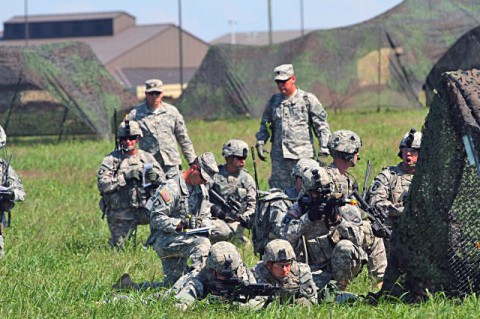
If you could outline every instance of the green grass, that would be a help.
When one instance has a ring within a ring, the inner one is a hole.
[[[446,298],[439,295],[420,305],[409,305],[384,300],[378,307],[359,302],[352,305],[325,304],[308,309],[273,305],[268,311],[250,311],[226,305],[209,305],[202,301],[188,313],[177,314],[171,300],[143,303],[143,295],[134,293],[132,302],[103,304],[102,300],[112,297],[111,285],[126,271],[136,280],[161,280],[161,264],[154,251],[128,246],[125,252],[110,251],[107,241],[109,235],[106,222],[100,218],[95,174],[103,158],[114,147],[112,142],[75,138],[57,144],[48,139],[26,138],[22,139],[9,139],[9,151],[14,154],[12,165],[23,179],[27,195],[26,202],[15,207],[13,211],[12,227],[6,230],[6,258],[0,260],[0,318],[98,317],[103,318],[140,318],[144,317],[171,318],[177,316],[189,318],[230,318],[234,317],[265,318],[431,318],[476,318],[480,312],[480,303],[475,295],[462,300]],[[393,165],[399,160],[396,156],[398,144],[403,134],[412,127],[420,128],[428,110],[403,112],[387,111],[379,113],[344,113],[330,114],[331,131],[343,128],[356,131],[363,139],[362,159],[353,172],[361,186],[367,159],[372,161],[372,179],[382,166]],[[221,163],[221,146],[229,138],[240,138],[253,145],[259,119],[233,121],[187,122],[197,153],[212,151]],[[371,288],[365,272],[349,287],[352,292],[366,294]],[[270,163],[257,162],[261,188],[266,189]],[[248,265],[254,265],[258,259],[249,250],[240,249]],[[148,237],[148,227],[140,227],[137,241],[142,242]],[[253,175],[251,160],[247,167]]]

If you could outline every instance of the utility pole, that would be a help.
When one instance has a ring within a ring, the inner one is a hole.
[[[24,6],[25,14],[24,12],[25,18],[24,16],[25,22],[25,46],[28,47],[29,35],[29,31],[28,14],[28,0],[25,0],[24,2]]]
[[[235,25],[237,24],[237,20],[236,20],[230,19],[232,20],[229,20],[230,29],[231,33],[231,44],[234,45],[236,44],[236,34]]]
[[[178,0],[178,7],[179,33],[179,70],[180,90],[181,94],[183,94],[183,82],[184,84],[183,77],[183,49],[182,32],[183,34],[182,25],[182,11],[181,0]]]
[[[303,0],[300,0],[300,13],[301,29],[301,36],[304,36],[304,15],[303,4]]]
[[[269,45],[271,45],[273,44],[272,35],[272,19],[271,4],[271,0],[268,0],[268,8],[269,32]]]

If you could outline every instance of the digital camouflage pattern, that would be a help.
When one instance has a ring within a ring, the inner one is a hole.
[[[155,111],[151,111],[145,102],[134,108],[127,116],[127,120],[134,120],[138,122],[143,133],[143,137],[140,141],[140,148],[143,150],[152,154],[161,166],[168,178],[178,172],[178,167],[182,162],[177,146],[178,143],[187,162],[192,163],[196,157],[193,145],[190,139],[183,117],[173,105],[163,102],[161,107]]]
[[[211,245],[209,239],[205,236],[196,234],[192,235],[188,235],[184,232],[178,232],[176,229],[180,222],[185,221],[193,217],[197,227],[211,226],[210,204],[208,200],[208,191],[204,185],[196,186],[188,186],[180,174],[168,180],[157,188],[154,196],[149,201],[147,207],[150,211],[150,227],[154,238],[153,247],[157,254],[161,258],[164,276],[164,282],[171,285],[183,275],[188,272],[189,268],[187,263],[189,258],[192,262],[191,266],[195,269],[199,270],[203,267],[209,250]]]
[[[271,151],[272,170],[269,182],[270,188],[276,188],[285,189],[291,186],[293,182],[290,174],[298,159],[305,158],[315,158],[315,151],[313,134],[318,135],[319,145],[319,153],[328,154],[327,144],[330,134],[330,129],[327,120],[327,114],[315,95],[301,90],[298,88],[292,97],[285,98],[282,93],[274,94],[267,103],[261,119],[260,128],[256,135],[257,142],[265,143],[270,139],[272,144]],[[272,134],[268,131],[270,125]]]
[[[461,295],[480,292],[480,230],[479,210],[480,186],[479,167],[475,163],[473,154],[478,154],[480,147],[480,104],[478,98],[480,90],[480,70],[473,70],[443,73],[437,84],[423,130],[422,143],[415,172],[407,197],[406,205],[391,239],[391,251],[382,290],[399,296],[407,292],[410,300],[420,300],[428,297],[428,293],[444,292],[448,295]]]
[[[214,191],[215,191],[225,199],[232,197],[236,201],[242,204],[240,211],[238,215],[244,220],[248,222],[254,217],[256,204],[256,189],[254,180],[245,170],[232,174],[228,172],[225,165],[221,165],[218,167],[219,171],[214,177],[214,183],[212,187]],[[213,222],[215,226],[212,232],[211,237],[212,242],[216,242],[222,240],[233,240],[242,241],[244,227],[237,221],[226,221],[219,219],[214,219]],[[212,202],[215,204],[220,204],[218,203]],[[231,214],[234,212],[228,212]]]
[[[270,262],[284,262],[289,261],[296,260],[296,256],[292,246],[288,241],[281,239],[276,239],[271,241],[266,245],[265,250],[263,257],[263,263]]]
[[[6,198],[5,194],[1,196],[0,201],[0,216],[1,214],[0,223],[0,259],[5,255],[5,241],[4,243],[5,233],[4,224],[6,221],[6,212],[10,210],[14,207],[15,203],[19,201],[24,201],[26,195],[23,184],[20,178],[16,172],[12,167],[10,162],[8,165],[8,177],[4,186],[10,187],[10,190],[12,193],[10,198]],[[6,159],[0,158],[0,176],[4,176],[7,163]],[[5,143],[6,141],[6,135],[5,137]]]
[[[6,134],[2,126],[0,124],[0,148],[1,150],[4,146],[5,148],[7,138]]]
[[[229,140],[223,145],[222,150],[222,155],[225,159],[226,158],[230,156],[247,157],[248,155],[248,144],[241,140],[234,139],[230,139],[232,140]]]
[[[112,247],[119,246],[123,246],[128,234],[135,230],[138,225],[149,225],[149,214],[145,207],[147,201],[150,195],[151,189],[143,187],[143,180],[128,180],[124,177],[131,171],[139,171],[139,176],[142,176],[146,165],[152,166],[152,170],[157,174],[159,181],[164,180],[164,174],[158,163],[152,155],[141,150],[137,150],[136,155],[127,155],[120,151],[114,151],[105,157],[97,173],[97,186],[101,196],[100,205],[101,210],[105,213],[110,233],[110,243]],[[150,183],[154,181],[144,181]]]

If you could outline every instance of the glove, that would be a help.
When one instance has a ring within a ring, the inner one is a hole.
[[[5,192],[3,192],[0,194],[2,199],[4,200],[13,201],[15,197],[15,195],[13,191],[14,190],[8,190]]]
[[[159,175],[152,169],[150,170],[148,170],[145,177],[147,182],[157,185],[159,184]]]
[[[267,161],[267,159],[264,153],[269,153],[265,150],[264,149],[264,142],[262,141],[257,141],[256,145],[255,145],[259,159],[263,161]]]
[[[225,220],[226,216],[225,212],[217,205],[213,205],[210,210],[210,212],[213,218],[214,217],[220,219]]]
[[[125,178],[128,182],[128,180],[132,180],[141,181],[142,177],[142,175],[141,171],[134,169],[133,169],[123,173],[125,174]]]

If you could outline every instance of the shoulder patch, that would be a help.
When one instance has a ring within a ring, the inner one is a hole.
[[[164,188],[159,191],[162,198],[165,203],[170,203],[172,200],[172,196],[168,190]]]

